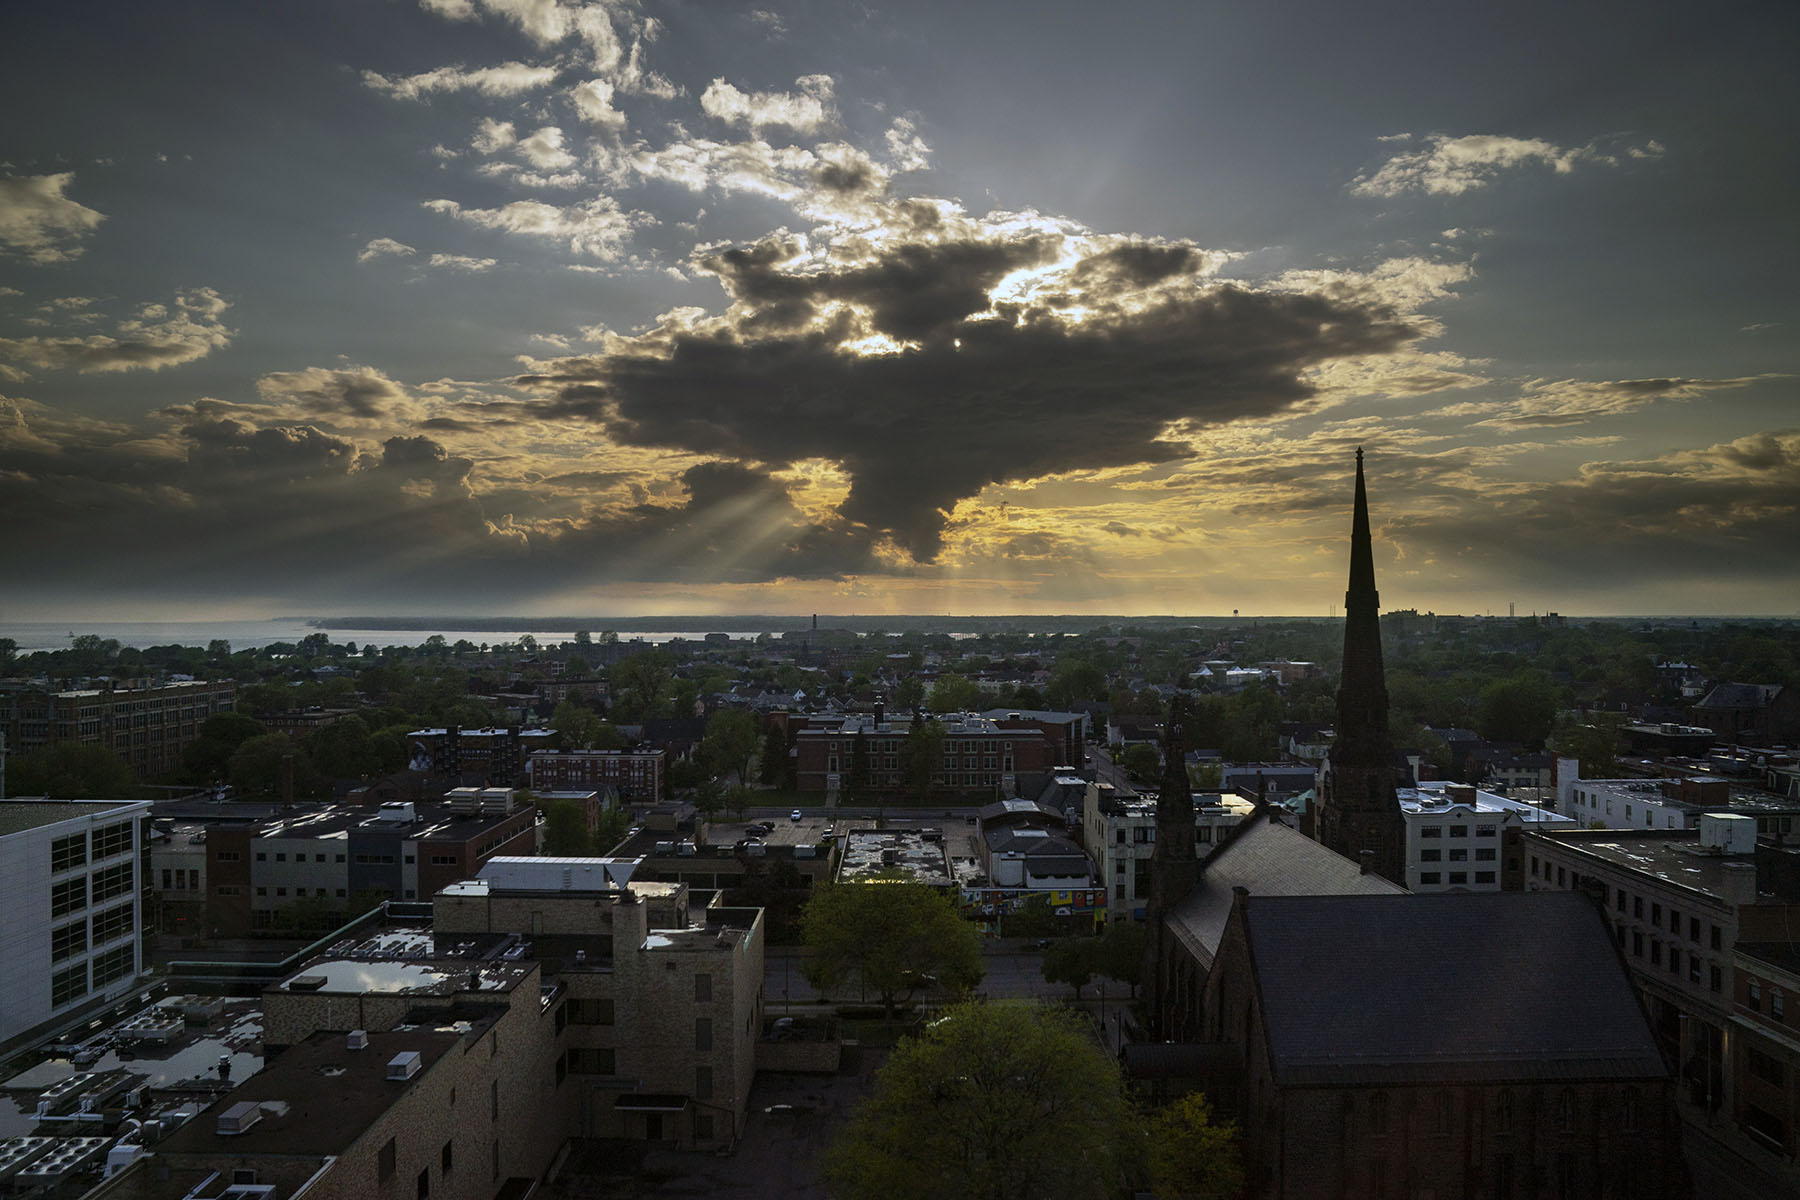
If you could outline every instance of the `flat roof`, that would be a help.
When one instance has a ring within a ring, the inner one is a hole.
[[[1415,788],[1397,788],[1396,792],[1401,809],[1408,814],[1427,815],[1449,815],[1459,811],[1479,815],[1515,815],[1521,822],[1553,825],[1575,825],[1575,818],[1520,800],[1477,789],[1473,802],[1451,799],[1445,786],[1423,785]]]
[[[115,800],[89,801],[68,801],[41,799],[0,800],[0,836],[20,833],[65,821],[88,817],[103,817],[115,813],[123,817],[150,808],[147,802]]]
[[[369,1032],[367,1049],[352,1051],[342,1032],[320,1032],[295,1045],[157,1146],[158,1153],[249,1155],[340,1155],[461,1040],[461,1033],[415,1030]],[[222,1137],[216,1130],[217,1117],[241,1102],[258,1104],[261,1118],[244,1133]],[[387,1065],[395,1056],[409,1052],[420,1054],[421,1070],[409,1080],[388,1080]]]
[[[1570,830],[1542,832],[1544,841],[1627,870],[1639,872],[1723,900],[1730,891],[1731,866],[1754,867],[1754,860],[1747,855],[1731,856],[1701,852],[1696,830],[1634,831],[1617,830],[1593,831]]]
[[[847,834],[839,878],[846,881],[868,880],[886,873],[899,872],[930,886],[949,887],[954,881],[943,840],[928,840],[922,829],[892,829],[888,830],[852,830]],[[886,861],[888,851],[893,851],[893,862]]]

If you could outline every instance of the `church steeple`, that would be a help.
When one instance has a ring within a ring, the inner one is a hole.
[[[1164,772],[1156,809],[1155,841],[1150,864],[1150,893],[1146,912],[1147,932],[1142,977],[1146,986],[1145,1009],[1149,1035],[1156,1040],[1174,1039],[1183,1033],[1183,1009],[1173,971],[1179,957],[1165,918],[1197,886],[1199,873],[1195,805],[1186,767],[1186,713],[1181,695],[1171,698],[1163,744]]]
[[[1372,870],[1405,886],[1404,829],[1396,794],[1396,756],[1390,732],[1379,624],[1379,597],[1374,578],[1372,540],[1361,448],[1357,452],[1349,579],[1346,594],[1343,662],[1337,699],[1338,721],[1328,758],[1319,817],[1319,841],[1354,860],[1364,851],[1373,851]]]

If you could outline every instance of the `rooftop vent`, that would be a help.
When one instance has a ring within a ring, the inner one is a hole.
[[[217,1117],[216,1131],[219,1136],[227,1137],[240,1135],[256,1125],[261,1119],[261,1108],[256,1102],[246,1101],[232,1105]]]
[[[369,1044],[369,1038],[366,1030],[356,1029],[348,1032],[346,1039],[346,1049],[350,1051],[358,1051],[366,1049]]]
[[[396,1055],[387,1065],[386,1076],[387,1080],[400,1081],[410,1080],[422,1070],[422,1056],[416,1051],[407,1051]]]

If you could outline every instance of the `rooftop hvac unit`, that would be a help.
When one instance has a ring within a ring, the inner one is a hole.
[[[348,1032],[346,1036],[346,1049],[350,1051],[360,1051],[366,1049],[369,1044],[369,1038],[366,1030],[356,1029]]]
[[[410,1080],[422,1070],[422,1057],[417,1051],[407,1051],[396,1055],[387,1065],[386,1079],[400,1081]]]
[[[276,1190],[274,1185],[266,1184],[234,1184],[221,1192],[217,1200],[275,1200]]]
[[[1756,842],[1756,820],[1748,815],[1725,813],[1703,813],[1700,818],[1700,846],[1706,850],[1726,855],[1754,854]]]
[[[261,1119],[260,1105],[252,1101],[245,1101],[230,1106],[217,1117],[216,1133],[220,1136],[228,1137],[242,1134],[257,1124]]]

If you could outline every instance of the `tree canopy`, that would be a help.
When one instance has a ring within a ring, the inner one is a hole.
[[[1088,1037],[1076,1015],[1036,1005],[970,1004],[956,1006],[917,1038],[902,1043],[878,1073],[872,1095],[858,1107],[826,1158],[824,1174],[833,1195],[848,1200],[935,1200],[951,1196],[985,1200],[1081,1200],[1122,1194],[1142,1151],[1141,1130],[1124,1095],[1119,1069]]]
[[[700,748],[701,756],[714,771],[736,773],[740,784],[747,784],[750,777],[750,768],[755,756],[761,735],[758,721],[754,714],[743,708],[726,707],[716,711],[708,721]]]
[[[1236,1123],[1215,1123],[1207,1096],[1195,1091],[1158,1112],[1151,1124],[1149,1164],[1156,1195],[1194,1200],[1228,1200],[1241,1194],[1245,1180]]]
[[[902,763],[906,780],[921,803],[929,800],[934,776],[941,763],[946,736],[943,725],[936,720],[930,718],[913,723],[902,749]]]
[[[44,795],[54,800],[130,799],[134,781],[131,767],[113,751],[96,744],[65,742],[40,748],[10,759],[7,764],[7,787],[9,795]]]
[[[977,985],[983,973],[978,931],[961,917],[947,898],[921,884],[891,879],[838,884],[818,888],[802,913],[803,942],[815,952],[803,968],[809,980],[824,992],[852,982],[879,997],[890,1017],[919,990],[934,984],[956,995]]]

